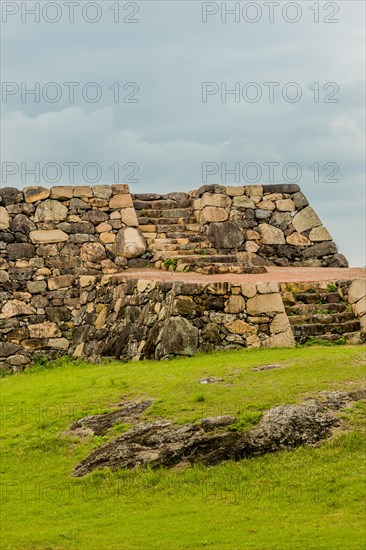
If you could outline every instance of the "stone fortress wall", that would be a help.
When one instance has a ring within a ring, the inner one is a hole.
[[[344,334],[350,342],[359,342],[365,322],[365,286],[363,281],[336,283],[331,292],[324,282],[315,291],[306,283],[294,293],[288,286],[275,283],[242,284],[226,283],[187,283],[140,280],[123,277],[123,269],[150,265],[180,271],[191,269],[205,273],[214,268],[217,272],[265,270],[265,265],[347,266],[346,261],[297,186],[260,186],[240,187],[206,186],[189,193],[131,195],[127,185],[80,187],[27,188],[22,191],[11,188],[0,189],[0,369],[22,370],[37,356],[52,358],[63,353],[94,360],[106,355],[126,359],[162,358],[228,347],[292,346],[303,338],[321,333],[321,323],[327,322],[327,339],[335,339]],[[314,295],[320,304],[330,301],[325,315],[314,302]]]

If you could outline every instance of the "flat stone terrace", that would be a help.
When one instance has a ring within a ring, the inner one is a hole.
[[[126,278],[168,281],[176,281],[200,283],[217,282],[226,282],[241,283],[250,282],[254,283],[261,282],[277,282],[281,283],[300,282],[313,282],[362,279],[366,277],[366,268],[327,268],[289,267],[267,267],[267,273],[259,274],[220,274],[208,275],[191,272],[183,273],[185,272],[164,271],[157,269],[129,269],[120,274],[122,279]]]

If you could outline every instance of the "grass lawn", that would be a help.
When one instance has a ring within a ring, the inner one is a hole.
[[[48,367],[40,367],[1,379],[2,416],[1,421],[1,489],[2,549],[47,550],[102,550],[247,549],[263,550],[302,549],[361,549],[365,543],[365,433],[366,406],[361,401],[342,413],[347,423],[347,429],[319,445],[237,462],[229,462],[213,467],[198,466],[168,470],[98,471],[79,479],[70,476],[73,467],[95,447],[124,430],[125,425],[118,425],[103,437],[95,437],[88,441],[66,438],[60,434],[76,418],[105,411],[123,399],[150,397],[156,401],[142,417],[151,419],[163,417],[179,422],[194,422],[205,416],[232,414],[238,416],[240,428],[245,429],[256,423],[265,410],[277,405],[299,402],[319,391],[337,389],[349,391],[363,386],[365,375],[365,348],[337,346],[224,352],[160,362],[86,364],[65,358]],[[252,371],[253,367],[279,362],[284,368],[265,371]],[[212,376],[220,380],[215,384],[200,385],[199,379]]]

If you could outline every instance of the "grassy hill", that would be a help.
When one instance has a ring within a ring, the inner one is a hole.
[[[365,472],[365,403],[359,402],[341,412],[344,422],[342,430],[319,445],[211,467],[197,466],[167,470],[100,470],[80,479],[70,477],[73,467],[94,448],[125,430],[127,426],[119,423],[105,435],[82,440],[61,435],[73,420],[91,414],[105,412],[122,399],[153,398],[155,403],[142,415],[144,419],[169,418],[178,423],[199,421],[202,417],[230,414],[238,417],[237,429],[247,429],[259,420],[263,412],[274,406],[299,402],[324,390],[350,390],[362,388],[365,376],[365,347],[321,347],[223,352],[161,362],[86,364],[65,359],[1,379],[2,415],[1,421],[2,527],[1,548],[6,549],[92,550],[213,549],[360,549],[365,539],[364,504],[365,493],[362,477]],[[253,368],[273,363],[280,364],[282,368],[259,371]],[[198,380],[215,376],[216,384],[201,384]]]

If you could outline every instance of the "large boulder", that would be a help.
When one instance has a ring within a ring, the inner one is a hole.
[[[35,222],[60,221],[66,219],[68,212],[68,208],[58,201],[50,199],[47,199],[39,204],[36,210],[35,217]]]
[[[294,217],[292,221],[294,227],[297,232],[301,233],[308,230],[322,225],[321,221],[312,207],[308,206],[297,213]]]
[[[198,329],[192,325],[189,321],[181,317],[173,317],[167,319],[164,323],[158,338],[158,344],[155,351],[155,358],[158,360],[168,356],[175,355],[192,356],[197,352],[198,344]]]
[[[207,233],[208,237],[214,248],[221,249],[234,249],[242,244],[244,240],[244,236],[238,224],[231,221],[227,221],[222,223],[212,223],[208,228]]]
[[[113,247],[113,253],[117,256],[123,257],[129,259],[138,257],[143,255],[146,251],[147,247],[145,239],[139,229],[132,227],[123,227],[118,233],[114,242]]]

